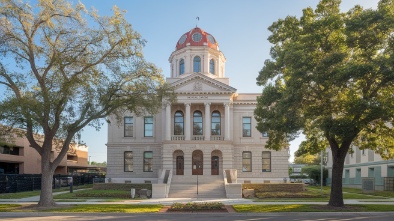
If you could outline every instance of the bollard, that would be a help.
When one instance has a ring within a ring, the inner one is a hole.
[[[135,189],[133,188],[131,188],[131,198],[133,198],[134,200],[135,194]]]
[[[68,177],[70,189],[70,193],[73,193],[73,177]]]

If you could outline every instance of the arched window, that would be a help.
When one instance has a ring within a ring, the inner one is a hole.
[[[202,117],[202,113],[199,111],[195,111],[193,115],[193,135],[203,135],[203,128],[202,121],[203,121]]]
[[[220,113],[219,111],[215,111],[212,113],[211,120],[211,135],[221,135],[221,118]]]
[[[184,117],[182,112],[181,111],[177,111],[174,116],[174,135],[184,135]]]
[[[184,59],[181,59],[179,65],[179,73],[180,75],[184,74],[184,65],[185,67],[184,63]]]
[[[210,68],[209,72],[212,74],[215,74],[215,64],[213,59],[211,59],[210,62]]]
[[[194,57],[193,62],[193,72],[201,72],[201,58],[199,56],[195,56],[197,57]]]

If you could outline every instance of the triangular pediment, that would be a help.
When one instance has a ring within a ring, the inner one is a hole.
[[[228,85],[214,79],[198,73],[194,73],[179,80],[174,82],[171,84],[174,88],[176,93],[181,94],[190,94],[194,93],[198,94],[202,93],[203,94],[231,94],[236,92],[236,89]]]

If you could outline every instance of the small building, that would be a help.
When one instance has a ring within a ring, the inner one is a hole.
[[[362,182],[364,178],[372,178],[374,182],[374,190],[387,190],[394,191],[394,159],[388,160],[383,160],[380,155],[372,150],[361,150],[356,146],[352,146],[348,154],[346,155],[342,180],[343,187],[362,188]],[[328,174],[327,184],[331,186],[332,180],[332,163],[333,165],[331,149],[327,147],[327,157],[328,155],[327,164]]]
[[[15,136],[14,141],[10,144],[6,142],[0,142],[0,174],[41,174],[41,157],[35,149],[31,147],[27,139],[28,138]],[[54,174],[60,174],[64,175],[76,173],[82,170],[86,170],[88,167],[88,147],[82,144],[70,143],[70,148],[66,156],[57,167]],[[53,160],[57,156],[60,151],[55,144],[51,153],[51,159]],[[36,135],[38,142],[42,136],[40,135]]]

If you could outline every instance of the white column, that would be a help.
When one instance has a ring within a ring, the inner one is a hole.
[[[204,103],[205,107],[205,112],[204,125],[205,123],[204,130],[204,134],[205,140],[210,140],[211,131],[210,130],[211,118],[210,107],[210,103]]]
[[[230,107],[229,103],[226,103],[224,104],[225,108],[225,138],[223,139],[227,140],[230,140],[230,111]]]
[[[191,104],[189,103],[185,103],[186,110],[185,117],[185,140],[191,140],[190,131],[191,127],[190,122],[191,121],[190,114],[190,108]]]
[[[166,119],[165,123],[166,121],[165,131],[166,129],[165,134],[165,140],[171,140],[171,124],[172,126],[171,117],[171,104],[169,103],[167,103],[166,108]]]

